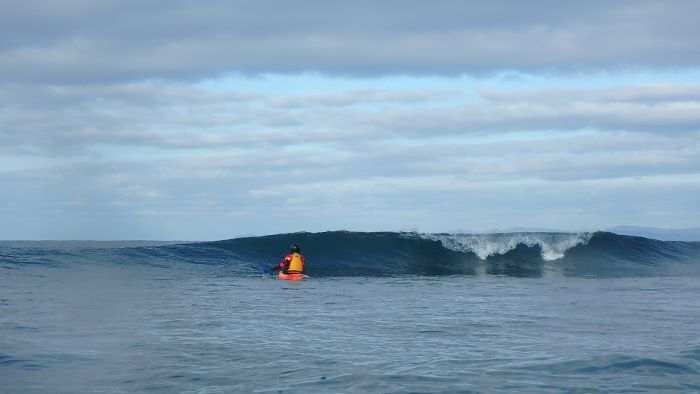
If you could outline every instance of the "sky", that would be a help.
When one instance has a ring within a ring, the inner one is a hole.
[[[684,228],[700,226],[700,1],[488,1],[242,1],[30,0],[4,2],[0,19],[0,239],[93,239],[210,240],[287,232],[340,230],[367,231],[479,232],[516,228],[595,230],[619,225]]]

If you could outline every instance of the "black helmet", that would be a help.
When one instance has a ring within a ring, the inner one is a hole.
[[[291,253],[300,253],[301,250],[299,245],[297,244],[292,244],[290,248]]]

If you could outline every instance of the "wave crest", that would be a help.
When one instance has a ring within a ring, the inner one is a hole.
[[[567,250],[579,245],[586,245],[594,233],[584,232],[582,233],[510,233],[488,234],[421,234],[422,238],[441,242],[444,247],[454,251],[466,253],[470,252],[476,254],[480,259],[485,260],[490,256],[503,255],[509,251],[514,249],[519,245],[524,245],[529,247],[540,246],[541,256],[545,261],[551,261],[563,258]]]

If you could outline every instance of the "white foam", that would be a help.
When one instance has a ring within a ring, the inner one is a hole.
[[[564,257],[566,251],[575,246],[585,244],[589,241],[593,234],[588,232],[582,233],[525,233],[480,234],[421,234],[422,238],[441,241],[444,247],[458,252],[473,252],[483,260],[491,256],[498,254],[502,255],[515,248],[520,244],[530,247],[539,246],[541,250],[541,255],[544,260],[551,261]]]

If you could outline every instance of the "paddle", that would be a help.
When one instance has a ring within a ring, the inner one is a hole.
[[[272,267],[260,266],[260,270],[263,275],[268,275],[280,269],[279,267]]]

